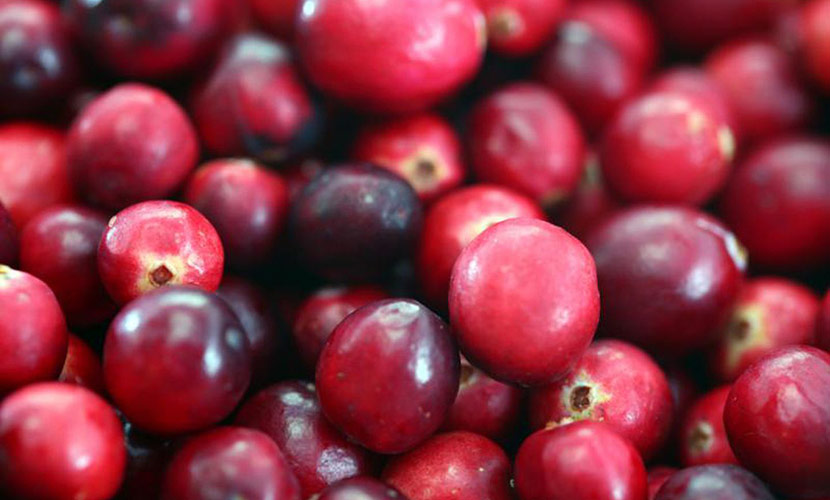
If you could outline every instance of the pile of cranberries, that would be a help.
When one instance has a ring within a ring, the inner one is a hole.
[[[0,0],[0,499],[27,500],[830,500],[830,0]]]

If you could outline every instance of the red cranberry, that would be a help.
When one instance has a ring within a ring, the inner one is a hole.
[[[599,315],[599,300],[594,262],[587,250],[579,241],[560,228],[542,221],[526,218],[519,218],[498,223],[477,236],[461,253],[454,267],[450,285],[449,302],[452,324],[462,350],[470,361],[498,380],[529,385],[545,384],[557,380],[570,371],[589,344],[595,331]]]
[[[566,0],[478,0],[487,20],[488,42],[494,52],[515,56],[529,55],[539,50],[547,40],[564,13],[566,5]]]
[[[401,493],[390,486],[369,477],[356,477],[343,480],[331,486],[322,492],[315,500],[406,500]]]
[[[194,285],[209,291],[216,291],[222,278],[223,262],[223,251],[220,239],[212,225],[197,211],[185,204],[168,201],[149,201],[134,205],[120,212],[109,221],[98,248],[98,267],[101,278],[111,296],[118,302],[123,304],[149,291],[165,285]]]
[[[5,264],[11,266],[16,265],[18,259],[19,247],[19,240],[16,227],[15,227],[10,215],[1,202],[0,204],[0,264]]]
[[[827,292],[821,303],[817,327],[817,345],[826,351],[830,351],[830,291]]]
[[[356,160],[372,163],[393,171],[408,181],[423,202],[428,203],[456,188],[463,182],[466,173],[461,154],[461,146],[456,133],[445,119],[430,113],[424,113],[380,122],[365,127],[357,138],[353,155]]]
[[[189,120],[177,103],[161,91],[141,84],[121,84],[96,98],[82,110],[72,125],[67,140],[67,156],[72,178],[76,186],[89,202],[113,209],[119,209],[140,201],[167,197],[179,188],[195,165],[198,157],[198,144],[195,132]]]
[[[68,335],[64,318],[57,300],[47,285],[32,275],[14,270],[4,265],[0,265],[0,311],[5,319],[0,322],[0,395],[33,382],[56,378],[60,371],[66,356],[68,339]]]
[[[458,391],[459,379],[459,359],[448,327],[441,319],[416,301],[404,299],[390,299],[372,303],[357,310],[340,323],[329,338],[318,360],[316,376],[318,393],[323,411],[332,423],[351,438],[371,450],[387,454],[407,451],[423,441],[440,427],[448,413]]]
[[[521,500],[581,500],[613,498],[620,500],[641,500],[647,495],[647,476],[643,461],[635,448],[626,440],[601,423],[586,421],[534,433],[524,441],[516,457],[515,470],[516,488]]]
[[[811,498],[830,495],[830,442],[827,438],[827,430],[830,425],[830,394],[827,389],[830,385],[830,354],[808,346],[790,346],[776,350],[748,368],[736,381],[729,395],[724,412],[724,421],[730,445],[741,463],[777,489],[795,498]]]
[[[272,34],[284,40],[293,40],[295,20],[298,13],[301,0],[248,0],[247,3],[254,19]]]
[[[446,310],[452,268],[462,250],[478,235],[493,224],[512,218],[523,217],[545,219],[544,213],[534,201],[514,191],[494,185],[478,185],[459,189],[447,195],[430,208],[426,215],[419,245],[416,255],[417,276],[420,282],[420,287],[428,302],[441,310]]]
[[[685,467],[712,464],[738,464],[728,442],[723,422],[723,412],[731,386],[722,386],[704,395],[697,400],[685,416],[681,428],[680,459]]]
[[[349,103],[362,111],[389,112],[410,112],[427,108],[449,95],[471,78],[478,69],[484,52],[486,35],[483,15],[474,0],[412,0],[405,2],[365,2],[361,0],[305,0],[301,5],[296,27],[296,37],[300,58],[312,81],[327,94]]]
[[[552,220],[556,223],[581,240],[603,221],[621,208],[622,204],[609,191],[603,179],[597,155],[592,152],[588,157],[581,181],[571,197],[563,204],[559,206],[553,211]]]
[[[530,419],[534,429],[565,425],[582,420],[601,421],[632,443],[646,460],[655,455],[669,434],[673,410],[672,397],[666,377],[658,365],[643,351],[627,343],[615,340],[599,340],[589,348],[567,377],[557,383],[532,391],[530,399]]]
[[[126,459],[123,434],[121,424],[112,408],[96,394],[81,387],[57,383],[31,384],[4,399],[0,407],[0,488],[14,498],[71,499],[105,500],[113,497],[122,481]]]
[[[515,189],[533,198],[545,206],[550,206],[568,196],[577,185],[584,166],[585,152],[585,142],[578,123],[566,106],[555,94],[536,84],[516,83],[497,91],[477,105],[470,118],[469,142],[472,166],[476,177],[483,182],[491,182]]]
[[[743,244],[747,246],[753,263],[766,268],[799,269],[824,264],[830,242],[830,142],[808,137],[790,137],[766,144],[743,161],[728,184],[722,198],[721,211],[726,222],[733,228]]]
[[[715,219],[693,209],[645,206],[629,209],[614,215],[590,234],[586,242],[596,260],[602,304],[601,332],[630,341],[652,351],[667,355],[682,355],[708,344],[719,327],[724,324],[742,283],[746,261],[743,249],[733,235]]]
[[[98,324],[110,318],[115,312],[115,306],[103,286],[97,270],[97,250],[107,223],[107,217],[102,213],[78,206],[55,206],[44,210],[28,222],[21,233],[20,244],[20,255],[21,269],[43,280],[55,294],[70,324],[84,326]]]
[[[626,103],[608,126],[601,148],[601,164],[607,185],[623,199],[633,202],[659,202],[663,203],[702,204],[711,198],[726,181],[735,152],[735,139],[728,123],[721,118],[721,114],[707,102],[689,94],[677,92],[652,91]]]
[[[248,385],[251,371],[249,345],[241,325],[230,308],[217,296],[192,287],[170,286],[145,295],[125,306],[111,324],[104,345],[103,368],[107,388],[118,407],[131,422],[143,430],[159,434],[173,434],[197,430],[214,424],[224,418],[236,407]]]
[[[800,23],[801,33],[803,38],[802,45],[803,58],[807,69],[811,76],[826,92],[830,90],[830,21],[830,0],[812,0],[802,7]]]
[[[648,500],[654,500],[659,489],[678,469],[672,467],[658,466],[648,470]]]
[[[101,395],[105,395],[104,383],[101,362],[97,354],[82,340],[76,336],[70,334],[68,338],[68,347],[66,356],[61,373],[58,378],[59,381],[78,385],[84,387]]]
[[[202,434],[189,441],[174,457],[167,470],[162,491],[162,498],[172,500],[201,500],[211,498],[244,498],[254,500],[300,500],[300,491],[297,482],[280,450],[268,436],[259,431],[235,427],[223,427]]]
[[[390,460],[383,472],[383,479],[402,493],[410,500],[441,500],[449,498],[460,500],[511,500],[513,496],[510,486],[510,463],[504,451],[497,445],[483,436],[467,432],[453,432],[435,436],[411,451]]]
[[[658,492],[654,500],[771,500],[775,498],[759,479],[744,469],[735,465],[706,465],[688,468],[675,473],[665,482]]]

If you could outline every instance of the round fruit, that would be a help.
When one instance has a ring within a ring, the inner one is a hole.
[[[758,478],[744,469],[735,465],[704,465],[681,470],[672,475],[663,485],[658,492],[654,500],[774,500],[774,496]]]
[[[691,407],[686,414],[681,425],[679,449],[681,462],[687,467],[711,464],[739,464],[730,448],[723,422],[724,409],[731,386],[722,386],[700,397]]]

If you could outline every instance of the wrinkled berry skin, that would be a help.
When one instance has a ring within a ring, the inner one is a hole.
[[[113,497],[122,481],[126,460],[124,436],[119,419],[107,402],[87,389],[73,385],[53,382],[30,385],[8,396],[0,405],[0,493],[5,492],[10,498],[107,500]]]
[[[370,477],[363,476],[346,479],[334,484],[322,492],[315,500],[353,500],[357,499],[364,500],[407,500],[401,493],[390,486]]]
[[[824,89],[825,93],[830,92],[830,24],[828,20],[830,16],[830,0],[813,0],[804,4],[800,13],[801,53],[804,64],[813,80]]]
[[[388,299],[364,306],[350,315],[334,330],[321,353],[316,372],[317,391],[324,414],[341,431],[370,450],[385,454],[400,453],[411,449],[423,441],[439,428],[448,413],[458,391],[459,379],[459,357],[448,327],[440,318],[416,301],[405,299]],[[366,391],[365,387],[373,387],[373,391]]]
[[[461,500],[477,500],[485,498],[491,500],[509,500],[513,498],[510,483],[510,461],[502,449],[496,444],[482,436],[467,432],[452,432],[435,436],[408,453],[392,458],[382,473],[383,480],[400,491],[410,500],[439,500],[450,498]]]
[[[794,498],[812,498],[830,495],[830,440],[826,431],[830,423],[830,354],[808,346],[789,346],[774,351],[747,369],[733,385],[724,412],[724,423],[731,447],[742,464],[772,486]]]
[[[578,422],[572,424],[531,434],[520,447],[515,464],[515,479],[517,492],[522,500],[586,500],[612,498],[623,500],[643,500],[647,493],[647,476],[643,461],[635,448],[626,440],[615,433],[605,424],[594,422]]]
[[[723,411],[732,386],[722,386],[704,395],[695,401],[684,417],[681,426],[680,435],[681,441],[678,445],[681,463],[687,467],[712,464],[732,464],[739,465],[729,445],[723,421]]]
[[[462,251],[453,269],[449,294],[449,305],[451,322],[463,354],[475,365],[497,380],[524,385],[539,385],[553,382],[568,373],[591,342],[599,316],[599,299],[594,262],[587,250],[577,239],[558,227],[536,219],[518,218],[498,223],[481,233]]]
[[[68,340],[68,347],[65,361],[61,372],[58,378],[60,382],[70,383],[84,387],[102,396],[106,394],[101,363],[97,354],[82,340],[74,335],[70,334]]]
[[[253,18],[270,33],[283,40],[289,41],[293,39],[295,20],[298,13],[301,0],[248,0],[247,3]]]
[[[653,500],[774,500],[774,496],[760,480],[748,471],[735,465],[706,465],[687,468],[679,471],[672,475],[661,487]]]
[[[0,202],[0,264],[11,266],[15,266],[18,260],[19,244],[18,232],[6,208]]]
[[[485,24],[483,15],[475,0],[414,0],[407,2],[364,2],[360,0],[303,0],[296,26],[296,41],[300,60],[312,82],[326,94],[339,99],[362,111],[401,113],[423,110],[439,102],[472,78],[480,66],[485,46]]]
[[[735,237],[717,220],[694,209],[646,206],[627,209],[609,218],[589,235],[586,242],[596,261],[602,305],[601,333],[626,340],[658,354],[678,356],[707,345],[727,319],[732,304],[740,289],[746,264],[745,255]]]
[[[376,276],[409,252],[420,232],[422,223],[422,208],[415,192],[407,182],[389,171],[368,164],[347,164],[326,169],[305,187],[293,203],[290,218],[290,227],[296,252],[312,271],[332,281],[363,279]]]
[[[217,296],[193,287],[169,286],[144,295],[125,306],[111,324],[104,344],[103,367],[107,388],[117,406],[129,420],[139,428],[155,434],[168,435],[198,430],[219,422],[235,408],[247,388],[251,373],[251,358],[247,339],[240,323],[228,305]]]
[[[566,0],[478,0],[486,18],[487,24],[488,44],[493,51],[510,56],[523,56],[532,54],[542,47],[547,40],[564,13],[566,5]]]

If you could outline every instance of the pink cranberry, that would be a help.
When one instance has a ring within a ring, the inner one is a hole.
[[[830,91],[830,21],[830,0],[812,0],[805,4],[801,11],[800,27],[803,39],[801,48],[804,61],[807,69],[811,76],[826,92]]]
[[[596,227],[622,207],[622,203],[609,191],[603,178],[597,155],[592,152],[588,157],[581,181],[569,199],[555,209],[552,214],[552,220],[557,224],[578,238],[582,240]]]
[[[547,40],[564,13],[566,5],[566,0],[477,0],[484,13],[487,21],[488,43],[495,52],[513,56],[522,56],[531,54],[538,51]]]
[[[0,481],[3,491],[16,498],[69,499],[107,500],[113,497],[122,481],[126,459],[123,434],[121,424],[112,408],[99,396],[79,386],[57,383],[39,383],[23,388],[4,399],[0,405]]]
[[[10,215],[1,202],[0,205],[0,264],[4,264],[9,266],[13,266],[17,264],[19,249],[19,241],[18,234]]]
[[[98,248],[98,268],[105,287],[116,302],[123,304],[147,292],[166,285],[194,285],[209,291],[216,291],[221,281],[224,262],[222,244],[216,231],[206,218],[187,205],[170,201],[150,201],[134,205],[120,212],[109,221]]]
[[[215,295],[192,287],[170,286],[145,295],[125,306],[111,324],[104,344],[103,367],[107,388],[117,406],[132,423],[146,431],[164,435],[198,430],[219,422],[235,408],[247,388],[251,372],[251,364],[248,341],[238,319],[224,301]]]
[[[654,500],[659,489],[678,469],[672,467],[662,466],[659,466],[648,469],[648,500]]]
[[[195,165],[198,158],[198,144],[195,132],[189,120],[177,103],[159,89],[139,84],[130,83],[119,85],[98,97],[85,107],[74,121],[67,140],[67,158],[73,181],[81,193],[92,203],[112,209],[120,209],[137,202],[168,197],[179,188]]]
[[[830,291],[824,295],[824,298],[821,303],[817,326],[817,345],[826,351],[830,351]]]
[[[416,301],[405,299],[389,299],[372,303],[357,310],[340,323],[329,338],[320,356],[316,373],[317,389],[323,412],[334,425],[357,442],[374,451],[387,454],[404,452],[416,446],[438,429],[447,415],[458,391],[459,379],[459,360],[448,326],[437,316]]]
[[[462,351],[471,362],[498,380],[527,385],[538,385],[553,382],[568,373],[588,346],[593,336],[599,316],[599,299],[594,262],[587,250],[579,241],[560,228],[542,221],[519,217],[496,224],[479,235],[462,251],[454,267],[450,285],[449,302],[451,321]]]
[[[295,21],[298,13],[301,0],[248,0],[247,2],[252,16],[257,22],[272,34],[284,40],[293,40]]]
[[[515,479],[517,492],[522,500],[583,500],[612,498],[622,500],[642,500],[647,495],[647,476],[643,461],[635,448],[626,440],[601,423],[586,421],[552,429],[538,431],[526,439],[519,450],[515,464]]]
[[[405,500],[402,494],[390,486],[372,478],[363,476],[351,478],[340,481],[331,486],[322,492],[315,500]]]
[[[536,84],[515,83],[501,89],[477,104],[470,118],[469,145],[473,172],[480,181],[503,185],[526,194],[545,206],[550,206],[568,196],[577,185],[584,166],[585,152],[585,141],[578,123],[566,106],[555,94]]]
[[[405,2],[365,2],[361,0],[305,0],[301,5],[296,27],[296,38],[300,58],[311,80],[327,94],[344,101],[362,111],[389,112],[410,112],[427,108],[448,96],[474,76],[481,62],[486,42],[484,18],[475,0],[412,0]]]
[[[297,481],[277,445],[262,432],[236,427],[222,427],[196,436],[176,453],[166,472],[161,498],[168,500],[201,500],[211,498],[243,498],[255,500],[300,500],[300,492]]]
[[[17,388],[37,381],[57,378],[66,357],[68,337],[65,321],[59,305],[54,295],[47,285],[32,275],[14,270],[4,265],[0,265],[0,310],[6,319],[0,322],[0,396]]]
[[[706,465],[687,468],[673,474],[663,485],[653,500],[774,500],[774,496],[758,478],[744,469],[735,465],[727,464]]]
[[[97,354],[82,340],[76,336],[70,334],[68,338],[68,347],[66,356],[62,370],[58,378],[59,381],[78,385],[86,388],[100,395],[105,395],[105,391],[101,362]]]
[[[681,428],[680,459],[685,467],[712,464],[739,464],[729,445],[724,427],[723,418],[724,409],[731,386],[722,386],[704,395],[695,402],[685,416]]]

